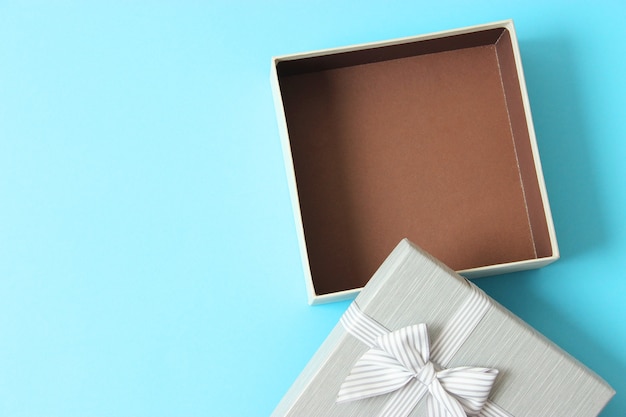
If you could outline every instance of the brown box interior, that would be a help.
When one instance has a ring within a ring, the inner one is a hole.
[[[277,70],[287,124],[312,277],[317,295],[362,287],[401,238],[407,237],[455,270],[459,270],[551,256],[552,249],[534,163],[510,34],[505,27],[460,35],[278,62]]]

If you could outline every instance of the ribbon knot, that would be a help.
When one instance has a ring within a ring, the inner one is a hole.
[[[417,324],[391,332],[387,331],[374,339],[370,349],[359,358],[341,386],[337,398],[337,402],[348,402],[388,394],[399,396],[395,401],[390,401],[383,411],[382,416],[407,417],[423,396],[428,395],[428,408],[430,417],[454,417],[477,416],[487,399],[498,372],[494,368],[462,367],[438,370],[436,365],[430,359],[430,348],[426,324]]]
[[[414,377],[419,381],[426,386],[429,386],[436,378],[436,374],[433,363],[429,361],[419,372],[415,373]]]

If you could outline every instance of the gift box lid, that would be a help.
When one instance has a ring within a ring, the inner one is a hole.
[[[336,403],[342,385],[361,356],[371,348],[352,330],[348,331],[355,309],[386,331],[396,331],[422,323],[427,327],[431,358],[437,369],[451,369],[468,366],[495,369],[498,373],[482,415],[488,416],[543,417],[583,417],[596,416],[616,392],[597,375],[485,294],[474,285],[404,238],[383,263],[303,371],[276,409],[273,416],[377,416],[388,406],[396,392],[353,401]],[[410,411],[410,416],[428,416],[427,394]]]
[[[513,21],[504,21],[432,34],[273,58],[271,78],[310,303],[353,297],[399,240],[406,236],[451,267],[469,278],[543,266],[559,258],[559,254],[538,152]]]

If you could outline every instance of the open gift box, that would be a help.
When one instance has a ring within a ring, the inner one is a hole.
[[[590,417],[598,414],[615,393],[606,382],[488,296],[470,282],[404,239],[399,243],[351,305],[276,408],[272,417],[335,417],[344,416],[446,417],[471,416],[494,417]]]
[[[453,269],[470,278],[544,266],[560,257],[545,188],[513,22],[505,21],[427,35],[273,58],[271,76],[310,304],[353,297],[362,287],[401,237],[408,237]]]

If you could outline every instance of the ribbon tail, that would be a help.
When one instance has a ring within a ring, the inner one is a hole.
[[[408,417],[417,405],[428,392],[428,387],[413,378],[406,386],[392,394],[390,399],[378,417]]]
[[[350,375],[342,384],[338,393],[336,401],[338,403],[349,402],[382,395],[395,391],[404,386],[409,382],[409,378],[403,377],[389,378],[389,377],[382,379],[379,378],[375,381],[359,381],[358,378],[350,378]]]
[[[437,378],[444,390],[449,394],[458,400],[467,415],[471,417],[479,415],[485,403],[487,402],[490,391],[498,374],[497,370],[488,368],[468,367],[461,367],[442,370],[437,373]]]
[[[465,412],[459,401],[447,393],[436,378],[429,386],[429,391],[431,395],[428,398],[429,417],[467,417]]]

